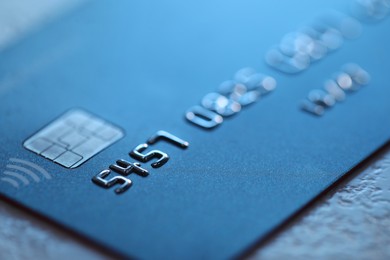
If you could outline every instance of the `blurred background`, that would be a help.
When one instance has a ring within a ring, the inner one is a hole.
[[[255,259],[283,259],[287,258],[300,259],[314,258],[319,259],[390,259],[390,145],[380,152],[336,188],[313,205],[297,216],[271,237],[267,243],[259,245],[257,249],[248,253],[247,257]],[[43,222],[36,217],[0,199],[0,259],[68,259],[72,257],[79,259],[98,259],[115,258],[110,253],[104,252],[92,244],[75,237],[57,227]],[[65,13],[83,4],[84,0],[37,0],[33,2],[25,0],[0,1],[0,59],[2,51],[43,25],[56,19]]]

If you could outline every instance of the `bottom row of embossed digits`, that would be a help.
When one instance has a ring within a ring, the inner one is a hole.
[[[243,68],[236,72],[233,80],[224,81],[218,88],[217,92],[208,93],[201,101],[201,106],[194,106],[186,112],[186,119],[192,123],[203,128],[210,129],[217,126],[223,122],[223,117],[228,117],[240,112],[243,107],[253,103],[259,99],[263,95],[267,94],[276,88],[276,81],[274,78],[258,73],[253,68]]]
[[[363,86],[369,84],[370,77],[368,73],[356,64],[351,63],[344,66],[342,71],[337,73],[334,78],[326,81],[323,89],[316,89],[311,91],[306,99],[302,102],[301,107],[303,110],[312,114],[319,116],[323,115],[327,108],[334,106],[338,102],[343,101],[346,97],[346,93],[359,90]]]

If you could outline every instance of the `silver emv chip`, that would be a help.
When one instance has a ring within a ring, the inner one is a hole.
[[[80,165],[92,157],[124,136],[124,132],[119,128],[111,124],[106,121],[80,109],[73,109],[54,121],[24,142],[24,147],[29,150],[61,165],[67,168],[74,168]]]

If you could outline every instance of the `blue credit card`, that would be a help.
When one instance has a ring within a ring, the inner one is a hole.
[[[385,0],[351,1],[228,1],[204,1],[186,2],[170,0],[166,1],[95,1],[84,6],[29,36],[0,54],[0,163],[0,194],[75,232],[127,257],[151,259],[160,258],[225,258],[238,257],[314,199],[371,154],[388,142],[390,134],[390,81],[389,22],[390,2]]]

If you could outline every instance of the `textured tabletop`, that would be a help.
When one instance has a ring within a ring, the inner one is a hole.
[[[325,195],[316,203],[294,218],[291,222],[270,238],[268,242],[260,245],[249,257],[263,259],[283,259],[287,258],[302,259],[314,258],[319,259],[390,259],[390,192],[390,145],[352,173],[351,176],[342,182],[332,191]],[[109,254],[100,250],[95,246],[35,217],[28,213],[0,199],[0,259],[68,259],[77,255],[77,259],[93,259],[110,258]],[[67,10],[80,1],[71,1],[59,0],[55,1],[43,0],[35,0],[33,7],[28,0],[0,1],[0,49],[5,48],[39,25]]]

